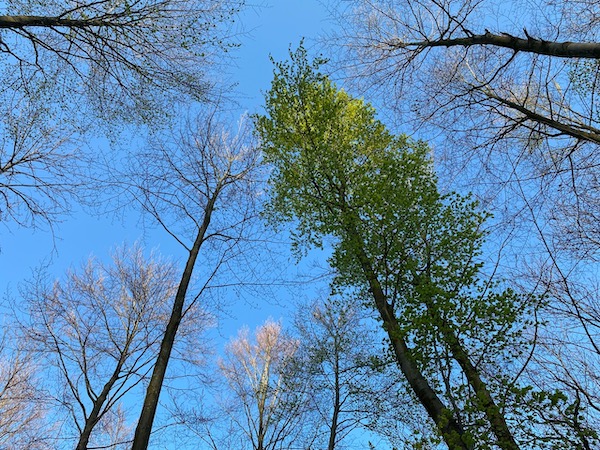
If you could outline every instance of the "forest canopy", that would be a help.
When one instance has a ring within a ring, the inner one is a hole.
[[[270,9],[241,1],[137,0],[85,2],[11,0],[0,5],[0,258],[2,334],[0,340],[0,447],[10,449],[296,449],[593,449],[600,446],[600,312],[598,308],[598,107],[598,6],[596,2],[375,0],[318,3],[306,23],[294,8],[308,11],[310,2],[274,4],[278,24],[253,28],[253,20],[268,20]],[[288,44],[293,26],[312,34],[327,5],[329,31],[321,40]],[[271,84],[246,112],[247,85]],[[46,239],[53,248],[42,258],[34,247]],[[231,73],[245,78],[237,91]],[[288,50],[283,57],[274,50],[280,43]]]

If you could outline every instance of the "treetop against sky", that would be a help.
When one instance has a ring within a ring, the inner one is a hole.
[[[55,448],[51,435],[81,449],[123,441],[114,448],[130,448],[135,429],[135,450],[150,446],[277,449],[301,442],[304,447],[332,449],[377,438],[376,448],[595,448],[600,417],[598,274],[600,185],[598,181],[600,18],[599,2],[406,0],[283,1],[254,5],[241,1],[172,0],[75,2],[11,0],[0,4],[0,268],[6,326],[0,345],[1,409],[22,430],[1,435],[32,448]],[[218,366],[209,353],[208,334],[218,353],[229,352],[229,361]],[[360,336],[340,329],[347,319],[363,331]],[[224,337],[236,335],[242,324],[250,326],[226,347]],[[45,419],[63,416],[60,426]],[[1,402],[11,396],[26,403]],[[62,380],[51,387],[43,380]]]

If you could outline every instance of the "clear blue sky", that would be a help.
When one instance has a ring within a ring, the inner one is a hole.
[[[269,88],[273,70],[269,58],[270,54],[277,60],[286,59],[290,45],[294,48],[298,45],[301,39],[305,37],[305,45],[309,49],[316,44],[316,40],[323,31],[333,28],[332,22],[327,13],[324,1],[314,0],[272,0],[267,2],[265,7],[258,9],[247,9],[241,20],[242,27],[250,33],[244,37],[237,62],[238,67],[233,70],[234,77],[239,83],[239,91],[244,94],[240,100],[245,107],[251,110],[262,103],[262,92]]]

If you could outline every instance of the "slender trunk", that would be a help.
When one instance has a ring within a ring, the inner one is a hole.
[[[331,425],[328,446],[328,450],[334,450],[336,441],[337,430],[339,413],[340,411],[340,391],[339,368],[339,356],[336,349],[335,359],[334,376],[334,405]]]
[[[453,328],[442,315],[436,306],[434,300],[429,297],[425,297],[425,302],[428,312],[439,326],[444,342],[448,346],[453,358],[459,365],[475,395],[475,400],[478,410],[484,413],[497,440],[496,444],[503,450],[519,450],[519,446],[515,440],[507,424],[504,416],[495,402],[486,384],[481,377],[479,371],[472,363],[468,353],[463,346]],[[429,260],[426,271],[427,281],[432,284],[431,276],[429,272]]]
[[[264,441],[266,433],[264,421],[264,416],[265,412],[264,407],[264,403],[263,406],[259,408],[258,415],[259,413],[259,421],[257,433],[257,450],[264,450]]]
[[[257,434],[257,450],[264,450],[264,443],[269,420],[266,420],[267,410],[266,412],[268,391],[270,364],[268,357],[264,365],[259,382],[258,390],[256,394],[257,401],[258,417],[259,420]]]
[[[138,423],[135,432],[132,450],[147,450],[159,398],[173,346],[182,315],[185,299],[195,264],[207,230],[210,223],[211,217],[219,193],[218,189],[210,199],[204,211],[204,219],[189,254],[175,298],[170,318],[165,331],[156,363],[149,383]]]
[[[86,420],[77,445],[75,450],[87,450],[92,430],[96,425],[100,419],[100,413],[103,406],[106,401],[111,390],[118,379],[127,355],[129,351],[131,341],[129,339],[120,355],[120,358],[110,379],[104,386],[100,394],[94,402],[92,410]]]
[[[449,347],[453,357],[459,364],[468,382],[475,394],[479,409],[485,413],[492,430],[497,439],[497,445],[504,450],[517,450],[520,448],[509,429],[504,417],[499,408],[496,404],[486,384],[482,379],[477,369],[472,363],[467,353],[458,338],[443,320],[441,326],[445,341]]]
[[[370,290],[383,323],[383,327],[387,333],[397,361],[401,370],[416,396],[440,431],[445,442],[450,450],[471,450],[472,446],[469,442],[468,435],[456,419],[451,409],[447,408],[423,375],[416,364],[401,331],[399,324],[392,307],[388,302],[369,258],[361,245],[357,245],[357,257],[369,284]],[[355,229],[350,229],[350,234],[357,243],[363,242]]]
[[[77,444],[76,450],[87,450],[92,431],[95,426],[98,422],[101,409],[104,402],[110,389],[106,390],[107,384],[102,393],[93,404],[93,408],[88,418],[86,418],[85,424]],[[106,395],[102,395],[105,393],[106,391]]]
[[[502,104],[524,115],[528,120],[546,125],[562,133],[577,139],[591,142],[595,144],[600,144],[600,130],[587,124],[567,123],[563,121],[557,120],[549,116],[542,115],[539,111],[535,111],[524,106],[514,101],[498,96],[487,90],[482,90],[483,94],[490,98],[495,100]]]
[[[97,422],[95,423],[88,419],[85,423],[84,429],[81,432],[79,440],[76,447],[76,450],[87,450],[90,436],[94,426]]]
[[[100,418],[100,411],[107,398],[109,393],[117,378],[113,375],[108,383],[106,383],[100,395],[93,404],[93,407],[88,418],[87,417],[76,448],[76,450],[87,450],[92,430],[98,422]]]

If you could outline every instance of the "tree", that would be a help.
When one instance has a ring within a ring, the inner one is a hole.
[[[244,278],[235,265],[235,260],[252,241],[257,216],[258,186],[262,178],[258,151],[249,134],[249,128],[242,119],[234,135],[220,121],[215,110],[185,124],[183,131],[170,135],[154,136],[149,147],[131,156],[129,172],[115,175],[115,180],[125,186],[128,196],[140,205],[149,218],[176,240],[185,252],[186,262],[178,284],[162,338],[159,354],[147,389],[132,448],[136,450],[146,449],[149,442],[160,394],[181,321],[190,309],[195,307],[207,292],[217,284],[220,277],[229,276],[223,285],[231,285]],[[198,261],[202,263],[201,275],[194,284],[193,273]]]
[[[404,2],[367,0],[355,2],[357,8],[348,10],[347,27],[342,40],[353,55],[351,61],[361,60],[355,74],[371,87],[379,87],[388,93],[385,97],[401,118],[424,130],[443,133],[446,144],[438,156],[438,163],[452,165],[454,177],[470,187],[477,186],[481,196],[507,210],[507,221],[527,220],[524,232],[537,225],[544,231],[540,239],[557,246],[555,253],[565,248],[580,255],[592,255],[598,252],[596,223],[598,188],[595,171],[600,140],[597,103],[598,61],[600,46],[596,41],[597,12],[593,2],[560,3],[541,1],[532,9],[527,2],[511,2],[498,9],[490,2],[461,2],[420,0]],[[502,205],[502,195],[509,195],[514,207]]]
[[[112,265],[105,265],[91,259],[78,271],[69,272],[64,281],[49,283],[41,277],[32,282],[24,293],[29,311],[28,321],[21,326],[28,346],[49,365],[46,377],[60,380],[57,387],[49,385],[50,395],[68,415],[67,421],[75,430],[76,450],[86,450],[91,445],[114,445],[127,440],[129,431],[125,425],[122,400],[147,380],[158,352],[163,324],[168,312],[168,303],[175,289],[174,267],[153,257],[145,258],[140,247],[118,249],[113,256]],[[204,327],[201,321],[193,324],[201,332]]]
[[[232,409],[233,420],[249,441],[253,450],[273,450],[289,448],[298,438],[303,406],[303,393],[299,374],[292,370],[292,359],[300,343],[284,334],[281,325],[269,319],[264,324],[258,327],[252,341],[247,328],[241,329],[236,338],[231,340],[225,350],[225,358],[218,364],[231,390],[234,403],[239,407]]]
[[[537,297],[519,294],[481,275],[480,251],[485,234],[482,228],[485,216],[471,199],[452,194],[444,196],[439,193],[427,146],[403,136],[392,136],[376,118],[373,108],[341,91],[317,71],[320,61],[307,63],[305,51],[301,48],[292,57],[292,63],[279,63],[266,102],[267,115],[257,117],[256,124],[267,162],[273,164],[268,215],[275,224],[294,220],[296,245],[322,245],[323,239],[331,236],[334,240],[330,263],[338,273],[335,286],[355,293],[357,298],[369,303],[378,313],[395,358],[413,394],[425,409],[445,443],[451,448],[492,448],[515,449],[532,440],[532,428],[516,418],[523,414],[535,414],[532,410],[547,394],[520,382],[520,351],[531,346],[530,340],[521,338],[524,328],[540,301]],[[549,442],[556,446],[565,439],[546,428],[537,445]],[[579,433],[572,429],[568,439],[586,441],[593,433]],[[557,400],[546,407],[567,407]]]
[[[313,425],[324,438],[324,442],[319,442],[319,448],[330,450],[339,448],[343,440],[357,428],[366,428],[382,412],[383,396],[386,390],[379,373],[379,359],[374,345],[375,335],[364,325],[364,318],[358,305],[339,299],[331,298],[326,300],[300,306],[294,321],[294,327],[298,335],[300,346],[294,361],[296,368],[308,384],[307,393],[316,414]]]
[[[600,386],[588,369],[599,364],[597,335],[598,311],[591,299],[598,297],[598,286],[591,273],[597,271],[600,247],[598,220],[600,186],[598,176],[600,132],[597,96],[599,74],[598,7],[597,1],[567,2],[506,2],[501,5],[489,2],[411,0],[406,2],[369,0],[355,2],[344,14],[345,29],[339,41],[349,51],[346,61],[353,77],[370,92],[384,92],[381,101],[392,108],[400,122],[410,123],[415,129],[439,138],[443,144],[436,148],[436,163],[445,183],[455,189],[472,191],[495,211],[495,238],[502,267],[511,277],[532,289],[540,287],[550,294],[548,305],[538,312],[538,318],[557,324],[537,332],[538,345],[531,375],[537,382],[572,394],[588,412],[588,418],[598,425],[598,398]]]
[[[580,2],[574,5],[538,2],[539,10],[527,9],[525,14],[509,15],[523,6],[518,0],[495,10],[493,4],[464,2],[418,0],[405,2],[369,0],[359,0],[347,12],[351,24],[343,35],[348,48],[360,55],[361,75],[369,76],[369,82],[394,84],[393,102],[405,112],[410,108],[417,112],[417,119],[448,125],[462,113],[467,115],[451,130],[472,137],[472,144],[491,145],[495,138],[522,141],[526,135],[535,140],[562,138],[563,146],[578,148],[579,143],[600,143],[596,122],[597,112],[593,102],[596,72],[594,60],[600,59],[600,44],[594,42],[597,12],[589,6],[595,2]],[[496,123],[485,127],[482,121],[486,118],[496,118]],[[423,96],[417,95],[418,87],[423,88]],[[428,106],[427,99],[439,99]],[[445,114],[451,115],[447,120],[442,119]],[[466,126],[472,126],[471,134]]]

